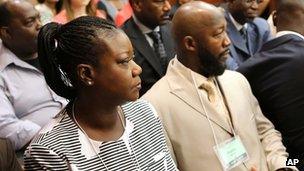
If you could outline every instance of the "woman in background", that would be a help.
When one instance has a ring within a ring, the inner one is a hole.
[[[58,94],[70,100],[70,102],[64,110],[37,135],[25,152],[25,170],[31,170],[133,170],[176,170],[175,166],[166,144],[161,123],[153,107],[148,102],[137,100],[141,83],[139,75],[142,69],[133,61],[133,50],[132,45],[126,34],[107,21],[97,17],[86,16],[78,18],[64,25],[56,23],[49,23],[42,28],[38,37],[38,53],[41,66],[48,84]]]
[[[122,26],[124,22],[132,16],[133,12],[128,0],[99,0],[98,4],[98,8],[101,9],[102,9],[107,12],[107,18],[115,23],[118,27]]]
[[[46,23],[52,22],[55,15],[57,15],[61,9],[63,0],[38,0],[39,4],[35,5],[35,8],[39,11],[42,24],[43,25],[48,24]]]
[[[102,10],[98,9],[97,10],[97,5],[95,0],[64,0],[63,3],[63,8],[61,12],[55,16],[53,21],[56,22],[63,24],[64,24],[72,20],[81,16],[95,16],[106,19],[106,12]]]

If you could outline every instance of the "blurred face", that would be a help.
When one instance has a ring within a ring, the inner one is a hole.
[[[69,0],[71,5],[77,7],[83,6],[87,6],[89,4],[90,0]]]
[[[134,8],[134,12],[136,16],[143,24],[152,29],[159,25],[162,25],[168,22],[170,18],[169,17],[168,12],[169,12],[171,8],[170,4],[168,0],[141,0],[139,1],[138,1],[135,8],[133,7]]]
[[[108,97],[116,100],[120,102],[133,101],[139,98],[139,91],[141,87],[141,81],[139,75],[142,71],[140,67],[133,60],[133,50],[132,45],[130,41],[127,36],[123,33],[119,33],[110,40],[107,43],[111,51],[100,59],[100,64],[96,72],[97,77],[95,78],[94,83],[103,95],[103,97]]]
[[[227,58],[228,58],[230,41],[226,33],[226,22],[223,16],[219,18],[221,19],[215,19],[218,21],[216,21],[211,25],[206,27],[199,32],[197,42],[198,46],[197,52],[200,59],[201,63],[199,64],[201,69],[201,74],[207,77],[212,76],[222,75],[226,67],[225,63],[226,63]]]
[[[22,1],[18,3],[14,3],[8,8],[11,12],[12,16],[10,23],[8,25],[7,30],[8,36],[2,40],[6,42],[10,49],[12,49],[19,52],[13,52],[25,56],[35,53],[36,53],[37,49],[37,42],[38,32],[41,27],[40,17],[38,11],[35,10],[33,6],[29,3],[25,1]]]
[[[258,16],[258,4],[262,1],[258,0],[231,0],[229,3],[229,12],[231,13],[235,20],[241,24],[244,24],[251,21],[256,17]]]

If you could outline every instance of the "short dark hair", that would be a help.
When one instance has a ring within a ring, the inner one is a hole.
[[[59,95],[68,99],[73,100],[77,95],[78,82],[77,77],[76,68],[78,64],[89,64],[98,67],[99,58],[108,53],[109,49],[105,41],[105,39],[111,36],[116,35],[119,31],[114,24],[98,17],[84,16],[73,20],[63,25],[54,22],[47,24],[41,28],[38,37],[38,57],[47,82],[52,89]]]
[[[11,12],[8,9],[7,1],[0,3],[0,27],[7,26],[9,23],[12,16]]]

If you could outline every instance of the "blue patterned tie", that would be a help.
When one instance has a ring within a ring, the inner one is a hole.
[[[245,41],[247,45],[247,31],[246,27],[242,27],[240,31],[239,31],[243,39],[245,40]]]
[[[159,57],[163,71],[165,74],[167,67],[167,56],[164,45],[163,43],[160,35],[159,32],[153,31],[147,34],[152,38],[154,43],[153,44],[154,50],[157,56],[158,57]]]
[[[245,41],[246,46],[250,55],[252,55],[251,52],[251,51],[248,40],[248,36],[247,33],[248,35],[247,28],[243,26],[241,30],[239,31],[242,37]]]

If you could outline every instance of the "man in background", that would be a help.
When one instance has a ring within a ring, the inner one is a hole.
[[[304,24],[304,0],[277,0],[277,11],[274,15],[274,23],[277,27],[278,33],[276,34],[276,38],[264,44],[260,52],[241,65],[238,71],[246,76],[252,88],[253,92],[257,98],[261,106],[263,113],[272,121],[278,131],[282,132],[283,142],[286,147],[291,159],[299,159],[298,166],[300,170],[304,170],[304,98],[304,79],[303,75],[304,71]]]
[[[130,4],[133,10],[134,15],[128,20],[126,22],[122,28],[126,33],[130,39],[132,43],[134,50],[134,59],[137,64],[141,66],[142,70],[143,70],[140,76],[142,81],[142,87],[140,91],[140,95],[144,94],[148,90],[152,87],[151,86],[165,74],[169,60],[173,58],[175,54],[174,50],[174,46],[172,40],[170,31],[169,14],[171,7],[168,0],[157,1],[153,0],[130,0]]]
[[[64,99],[58,96],[48,87],[40,67],[37,55],[37,40],[38,32],[41,26],[40,20],[38,12],[34,8],[32,4],[24,0],[8,0],[0,3],[0,37],[2,40],[2,45],[0,49],[0,137],[10,139],[15,150],[19,150],[26,147],[35,134],[54,116],[61,110],[66,103]]]
[[[241,64],[248,59],[253,55],[260,50],[261,46],[271,38],[269,26],[266,20],[258,17],[258,3],[260,3],[260,0],[227,0],[227,8],[225,13],[225,17],[227,22],[227,33],[231,41],[230,52],[230,57],[227,61],[227,65],[228,69],[234,70],[238,68],[240,64]]]

